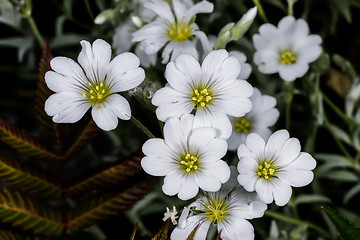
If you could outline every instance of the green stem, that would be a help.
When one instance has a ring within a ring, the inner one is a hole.
[[[293,0],[287,0],[288,6],[288,14],[289,16],[293,16],[293,7],[294,3]]]
[[[94,15],[93,14],[88,0],[85,0],[85,2],[86,8],[90,16],[92,21],[94,21]]]
[[[273,218],[278,220],[294,224],[301,225],[307,225],[308,227],[313,229],[319,233],[323,236],[329,239],[331,239],[332,238],[330,234],[319,226],[309,222],[298,219],[293,218],[285,216],[269,210],[268,209],[265,213],[265,215]]]
[[[340,117],[351,127],[355,125],[355,122],[354,124],[353,120],[343,113],[343,111],[338,108],[324,93],[321,93],[323,98],[328,105],[333,109],[336,114]]]
[[[134,117],[132,115],[130,120],[137,126],[135,127],[137,127],[141,130],[150,138],[155,138],[155,136],[150,132],[148,128],[147,128],[139,121]]]
[[[267,17],[262,6],[262,5],[259,0],[253,0],[254,4],[257,6],[257,10],[259,14],[263,21],[267,23],[269,22]]]
[[[34,20],[31,15],[30,15],[26,17],[35,36],[39,43],[42,48],[43,48],[45,43],[44,40],[39,31]]]
[[[294,93],[294,83],[292,82],[285,82],[285,90],[286,88],[285,99],[286,106],[285,113],[285,118],[286,124],[285,126],[287,130],[290,130],[291,114],[290,115],[291,110],[291,106]]]
[[[355,163],[355,161],[351,154],[349,153],[342,143],[338,138],[334,132],[331,125],[327,119],[328,118],[324,118],[326,128],[327,128],[330,133],[333,137],[336,143],[340,149],[349,160],[353,163]]]

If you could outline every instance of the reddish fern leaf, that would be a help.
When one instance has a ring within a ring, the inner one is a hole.
[[[139,151],[129,157],[125,160],[120,160],[115,162],[108,167],[104,170],[97,173],[71,186],[65,190],[69,196],[77,196],[98,189],[108,188],[118,184],[125,181],[133,176],[142,170],[140,163],[143,156],[143,152]]]
[[[57,155],[42,142],[37,138],[36,138],[23,129],[20,129],[6,121],[0,119],[0,140],[22,153],[26,155],[40,159],[53,159],[53,160],[61,158]]]

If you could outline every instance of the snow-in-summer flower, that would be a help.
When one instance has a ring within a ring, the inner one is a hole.
[[[238,149],[238,155],[239,159],[238,168],[239,173],[238,180],[241,185],[248,191],[256,191],[260,199],[269,204],[274,200],[276,205],[283,206],[288,202],[292,194],[292,190],[291,186],[296,187],[301,187],[310,183],[313,179],[313,170],[316,165],[315,159],[309,154],[305,152],[300,152],[301,147],[297,138],[289,138],[289,134],[287,130],[278,130],[270,136],[267,142],[259,135],[255,133],[251,133],[247,138],[245,144],[241,144]]]
[[[293,81],[297,78],[304,76],[309,68],[309,63],[313,62],[320,56],[322,49],[320,45],[322,41],[321,36],[313,34],[309,35],[309,28],[307,22],[302,19],[296,19],[292,16],[287,16],[280,20],[277,28],[273,25],[268,23],[261,25],[259,29],[259,34],[255,34],[253,37],[253,41],[256,51],[254,55],[254,61],[261,73],[270,74],[278,72],[281,78],[286,81]]]
[[[98,127],[107,131],[117,128],[118,118],[125,120],[129,120],[131,116],[131,110],[128,101],[123,97],[116,93],[129,90],[137,86],[144,80],[145,76],[144,70],[139,67],[139,58],[133,54],[128,52],[120,54],[111,60],[111,47],[105,40],[98,39],[91,44],[84,40],[80,42],[82,49],[78,57],[79,64],[67,57],[56,57],[51,60],[50,64],[53,71],[48,71],[45,75],[45,80],[48,87],[56,93],[50,96],[45,103],[45,110],[48,115],[53,117],[53,121],[57,123],[74,123],[81,119],[90,107],[92,117]]]
[[[222,138],[228,138],[231,134],[232,128],[229,116],[239,117],[243,116],[251,110],[252,105],[249,98],[253,93],[253,88],[247,81],[238,79],[237,78],[240,72],[240,65],[238,61],[235,57],[231,57],[226,50],[214,50],[207,55],[201,65],[193,56],[187,54],[183,54],[177,57],[174,62],[167,63],[165,74],[168,84],[164,87],[158,90],[153,96],[152,103],[157,106],[156,113],[159,120],[164,121],[171,117],[178,117],[185,113],[190,113],[195,112],[195,127],[206,126],[210,126],[220,130]]]
[[[240,79],[242,79],[247,80],[250,75],[252,71],[251,65],[245,61],[247,60],[246,56],[242,52],[233,50],[234,51],[229,51],[229,55],[235,57],[239,62],[241,66],[240,73],[238,77]]]
[[[166,1],[152,0],[144,4],[145,7],[155,12],[158,16],[154,21],[144,26],[132,34],[132,41],[140,43],[140,47],[149,55],[157,53],[162,47],[162,63],[167,63],[182,53],[186,53],[198,58],[198,51],[196,48],[196,43],[199,39],[203,47],[207,52],[210,45],[204,32],[200,31],[196,23],[194,21],[197,13],[211,13],[213,10],[213,4],[209,2],[205,1],[200,2],[190,7],[188,7],[186,3],[179,0],[172,0],[170,6]]]
[[[227,148],[226,140],[217,137],[216,129],[207,127],[193,129],[194,116],[190,114],[183,114],[180,119],[175,117],[167,120],[164,126],[164,139],[156,138],[150,139],[145,142],[142,149],[145,156],[141,161],[141,165],[145,172],[151,175],[158,176],[165,176],[162,188],[165,194],[172,196],[177,194],[180,199],[185,200],[195,197],[199,191],[199,187],[206,191],[216,191],[220,189],[222,183],[224,183],[230,178],[230,171],[229,167],[221,158],[226,154]]]
[[[267,206],[264,202],[260,200],[255,192],[249,193],[239,186],[236,180],[237,172],[235,167],[231,167],[231,174],[232,176],[228,182],[222,186],[218,192],[212,193],[207,193],[206,195],[199,198],[184,209],[179,219],[179,224],[173,231],[170,238],[173,240],[186,240],[188,236],[195,227],[199,225],[195,235],[193,239],[200,240],[205,240],[208,231],[211,224],[215,224],[219,233],[221,231],[220,239],[227,240],[232,240],[236,239],[247,240],[254,240],[254,229],[250,222],[245,219],[250,219],[262,217]]]
[[[279,111],[275,108],[276,104],[276,100],[274,97],[267,95],[262,95],[260,91],[256,88],[254,88],[254,94],[249,98],[252,102],[253,106],[250,112],[248,112],[245,116],[237,118],[231,117],[230,118],[233,128],[232,134],[228,140],[228,146],[229,150],[236,150],[240,144],[245,143],[246,138],[249,134],[253,132],[257,133],[266,140],[268,139],[272,132],[269,128],[275,124],[279,116]]]

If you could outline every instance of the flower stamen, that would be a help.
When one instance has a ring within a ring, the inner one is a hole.
[[[291,65],[295,63],[297,59],[297,57],[295,53],[293,51],[289,50],[285,50],[280,53],[280,55],[279,60],[281,64]]]
[[[205,215],[207,216],[208,220],[216,224],[220,221],[224,220],[226,218],[228,209],[227,210],[226,204],[223,203],[225,202],[214,201],[216,202],[211,201],[206,204],[205,207]]]
[[[189,153],[185,154],[182,158],[181,157],[179,162],[181,167],[186,173],[195,172],[199,169],[199,161],[198,157]]]
[[[89,82],[88,84],[89,86],[86,92],[82,93],[82,96],[90,101],[91,105],[93,106],[96,104],[104,102],[110,94],[110,89],[102,82],[101,82],[97,84],[93,84]]]
[[[247,133],[251,131],[252,127],[251,122],[248,118],[244,116],[244,117],[237,118],[234,123],[234,130],[239,133]]]
[[[268,180],[276,176],[275,175],[276,170],[275,166],[270,163],[268,162],[270,161],[262,161],[264,162],[260,163],[257,169],[256,173],[259,178],[264,178],[262,179]]]
[[[180,21],[181,22],[172,23],[169,28],[167,32],[170,40],[177,41],[181,42],[189,40],[191,38],[192,32],[190,27],[189,24],[185,23]]]
[[[199,107],[204,107],[208,104],[210,104],[213,98],[212,99],[211,92],[206,88],[204,88],[200,90],[196,88],[196,89],[192,91],[191,99],[196,106]]]

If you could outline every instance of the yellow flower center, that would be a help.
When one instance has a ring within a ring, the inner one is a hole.
[[[187,153],[182,157],[181,157],[179,162],[180,164],[181,169],[188,173],[196,172],[199,168],[200,163],[199,162],[198,156],[188,153]]]
[[[190,39],[192,35],[192,30],[188,23],[181,22],[176,22],[172,24],[171,24],[168,30],[168,36],[170,39],[170,40],[182,42]]]
[[[268,180],[274,177],[275,177],[276,169],[276,167],[268,161],[267,160],[262,162],[261,162],[258,167],[256,171],[256,173],[259,178],[264,178],[262,179]]]
[[[222,201],[216,200],[209,201],[209,199],[206,204],[204,206],[205,215],[207,219],[215,224],[216,224],[220,221],[223,221],[226,217],[228,212],[228,208],[226,204]]]
[[[281,64],[283,64],[290,65],[295,63],[297,59],[297,57],[295,53],[293,51],[289,50],[285,50],[280,53],[280,55],[279,60]]]
[[[192,102],[197,106],[195,107],[202,107],[202,108],[206,107],[206,105],[211,103],[212,99],[213,99],[212,96],[211,92],[206,88],[204,88],[200,90],[197,87],[196,89],[192,91],[191,98]]]
[[[96,104],[104,102],[110,94],[110,89],[102,82],[94,84],[89,82],[88,85],[89,85],[85,92],[81,93],[83,97],[88,99],[92,106],[93,106]]]
[[[250,120],[246,117],[245,116],[243,117],[237,118],[234,123],[234,130],[239,133],[249,133],[252,128]]]

